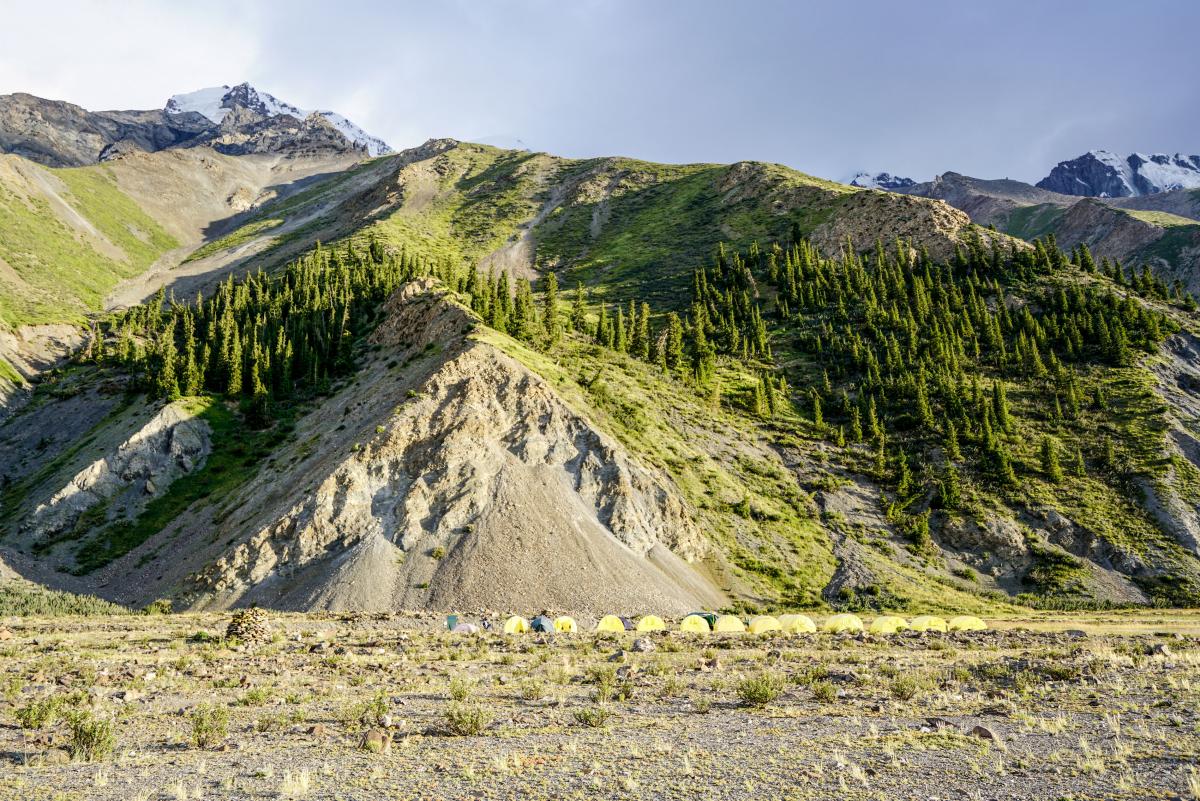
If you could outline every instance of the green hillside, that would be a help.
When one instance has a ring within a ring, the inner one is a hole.
[[[81,321],[88,313],[100,310],[105,296],[121,280],[143,273],[153,261],[178,243],[118,188],[108,167],[101,165],[88,167],[50,170],[30,166],[24,174],[8,170],[0,171],[0,321],[10,326],[44,322]]]

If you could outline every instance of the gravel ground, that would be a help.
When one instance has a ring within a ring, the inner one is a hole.
[[[1200,797],[1200,717],[1200,616],[1174,620],[1049,618],[978,633],[872,636],[633,635],[452,635],[432,616],[268,615],[262,642],[225,640],[228,614],[0,620],[0,799],[446,799],[699,798],[726,799],[1099,799]],[[104,724],[112,725],[112,750],[105,749]]]

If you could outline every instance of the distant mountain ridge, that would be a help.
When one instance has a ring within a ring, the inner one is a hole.
[[[1200,189],[1200,155],[1132,154],[1123,158],[1109,151],[1093,150],[1079,157],[1059,163],[1048,176],[1037,183],[1037,187],[1065,195],[1099,197],[1134,197],[1181,189]]]
[[[172,148],[206,146],[230,155],[265,153],[326,156],[359,153],[368,157],[394,152],[384,141],[371,135],[342,115],[332,111],[307,111],[246,83],[234,86],[213,87],[171,97],[162,109],[138,111],[89,111],[71,103],[49,100],[22,93],[0,96],[0,153],[12,153],[51,167],[82,166],[108,160],[129,152],[152,152]]]

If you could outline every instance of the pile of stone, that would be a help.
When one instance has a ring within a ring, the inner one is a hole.
[[[236,612],[226,630],[226,638],[234,638],[243,643],[261,643],[270,642],[272,638],[272,632],[266,611],[259,608],[249,608]]]

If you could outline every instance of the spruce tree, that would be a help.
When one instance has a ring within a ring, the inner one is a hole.
[[[180,389],[176,369],[175,322],[173,318],[160,336],[159,343],[159,366],[154,380],[156,396],[171,401],[177,400],[180,396]]]
[[[585,332],[586,328],[586,291],[582,282],[577,282],[572,306],[571,321],[571,325],[574,330],[578,332]]]
[[[1049,481],[1056,484],[1061,483],[1064,477],[1055,446],[1053,442],[1049,436],[1043,436],[1040,449],[1040,458],[1042,471]]]
[[[650,342],[651,338],[650,327],[650,307],[648,303],[643,302],[637,317],[637,329],[635,333],[633,355],[642,360],[648,360],[650,355]]]
[[[546,275],[543,302],[543,327],[548,345],[552,346],[558,343],[561,336],[561,330],[558,309],[558,281],[555,273],[551,272]]]
[[[666,368],[672,371],[677,370],[682,364],[684,355],[683,340],[683,327],[677,313],[672,312],[668,314],[666,338],[664,352],[664,359]]]

